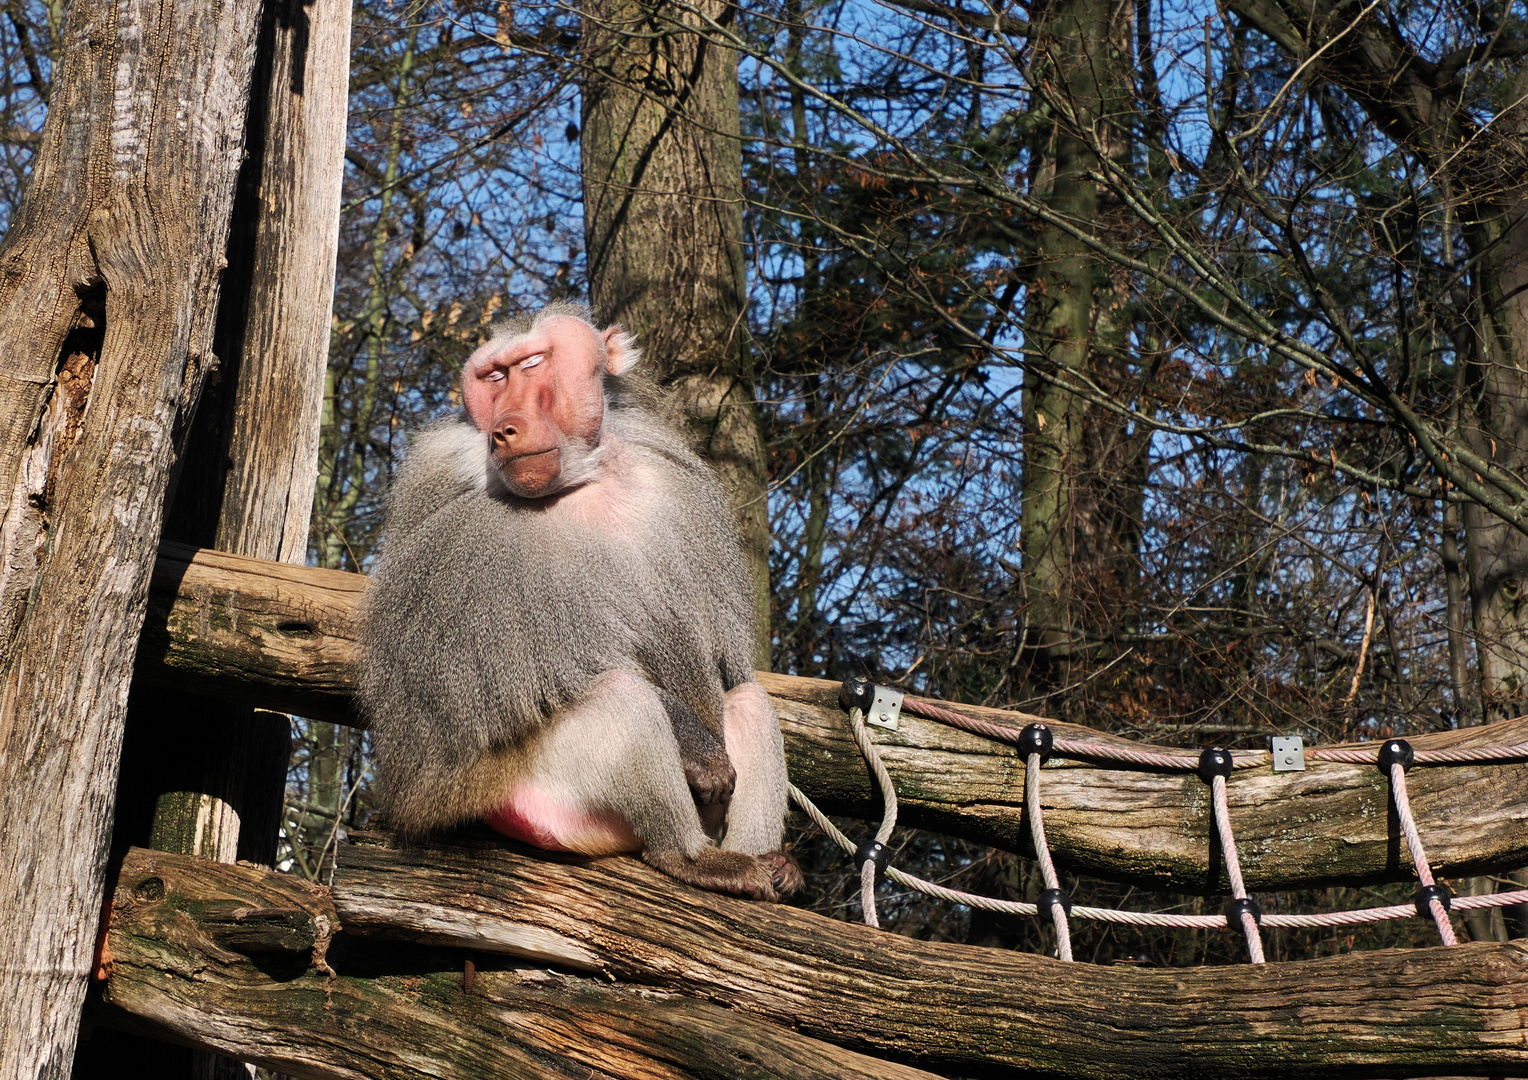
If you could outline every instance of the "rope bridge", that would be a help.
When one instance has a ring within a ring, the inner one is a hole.
[[[1072,917],[1137,926],[1197,929],[1239,927],[1245,935],[1251,963],[1265,963],[1260,927],[1321,928],[1355,925],[1414,916],[1433,919],[1444,945],[1458,944],[1449,917],[1450,910],[1474,910],[1528,903],[1528,890],[1459,897],[1435,881],[1408,801],[1405,774],[1413,767],[1528,759],[1528,741],[1509,745],[1417,751],[1404,739],[1388,739],[1375,749],[1315,748],[1303,752],[1311,760],[1374,765],[1388,778],[1389,792],[1419,884],[1412,903],[1311,915],[1261,913],[1245,889],[1228,809],[1225,780],[1236,770],[1269,766],[1269,751],[1235,752],[1211,747],[1196,755],[1163,753],[1054,737],[1045,724],[1033,723],[1021,729],[974,718],[926,700],[899,699],[900,710],[1017,747],[1026,761],[1024,811],[1045,886],[1035,903],[999,900],[944,887],[890,866],[888,842],[896,825],[898,809],[894,784],[867,729],[866,718],[879,689],[862,680],[846,680],[840,700],[848,711],[853,737],[874,774],[886,809],[873,839],[858,846],[844,834],[793,784],[791,797],[825,833],[861,865],[861,904],[867,925],[879,927],[874,891],[878,875],[933,898],[998,913],[1050,917],[1057,934],[1059,959],[1073,960],[1069,921]],[[1214,821],[1233,896],[1219,915],[1173,915],[1073,905],[1061,886],[1046,839],[1040,795],[1041,766],[1053,756],[1151,769],[1194,772],[1210,787]]]

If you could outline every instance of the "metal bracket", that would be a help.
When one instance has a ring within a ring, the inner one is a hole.
[[[1303,751],[1303,738],[1296,736],[1290,737],[1271,737],[1271,748],[1273,759],[1273,772],[1305,771]]]
[[[876,685],[874,689],[874,697],[872,705],[865,717],[866,724],[890,730],[897,730],[904,693],[886,686]]]

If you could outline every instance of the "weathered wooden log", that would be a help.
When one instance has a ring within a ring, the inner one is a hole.
[[[1209,790],[1193,773],[1098,767],[1054,758],[1043,771],[1041,793],[1048,842],[1057,862],[1074,870],[1157,888],[1226,894],[1230,887],[1214,835]],[[1390,802],[1386,779],[1373,766],[1310,762],[1304,772],[1236,771],[1226,786],[1243,878],[1252,890],[1410,879],[1414,877]],[[901,822],[1015,851],[1033,853],[1022,808],[1025,766],[1014,748],[904,714],[898,732],[872,732],[897,787]],[[1409,800],[1435,871],[1444,874],[1505,870],[1528,863],[1528,764],[1521,762],[1410,770]],[[880,801],[837,704],[837,683],[761,674],[783,724],[792,780],[827,811],[876,818]],[[1513,744],[1528,738],[1528,718],[1483,727],[1419,736],[1410,741],[1417,748]],[[1045,719],[1058,738],[1143,747],[1093,730]],[[961,704],[968,714],[1018,727],[1043,718]]]
[[[179,448],[177,480],[166,511],[163,538],[289,563],[304,563],[318,467],[320,430],[331,326],[345,148],[351,16],[351,0],[305,0],[300,10],[274,3],[262,5],[242,166],[239,170],[213,345],[220,365]],[[114,850],[134,843],[222,860],[275,861],[291,750],[289,717],[242,701],[221,701],[138,682],[129,697],[112,839]],[[242,1064],[161,1045],[144,1073],[204,1080],[248,1080]],[[140,1041],[104,1034],[74,1063],[73,1080],[111,1080]]]
[[[299,19],[275,4],[262,9],[245,149],[234,206],[214,347],[219,359],[218,377],[208,386],[180,453],[177,479],[162,538],[285,563],[304,563],[318,467],[321,419],[331,326],[345,146],[351,14],[349,0],[308,0]],[[131,696],[114,842],[266,863],[274,861],[291,747],[289,718],[242,702],[213,701],[139,683]],[[152,832],[135,839],[123,826],[152,813]],[[187,737],[198,722],[215,727]]]
[[[140,673],[205,693],[251,698],[264,705],[359,723],[349,709],[355,644],[353,613],[364,580],[358,575],[294,567],[167,545],[161,558],[140,653]],[[1381,775],[1374,767],[1312,762],[1304,772],[1238,771],[1227,786],[1242,868],[1250,888],[1264,889],[1405,879],[1412,875]],[[1157,887],[1226,892],[1223,866],[1213,844],[1208,789],[1192,774],[1095,767],[1057,759],[1046,768],[1041,787],[1048,837],[1058,861],[1073,869]],[[1013,748],[905,714],[897,732],[873,732],[898,787],[903,822],[1013,850],[1025,851],[1029,839],[1022,818],[1024,766]],[[1435,870],[1448,875],[1492,872],[1528,864],[1528,763],[1413,768],[1408,779],[1411,803]],[[837,704],[837,683],[760,673],[781,718],[794,783],[830,812],[868,818],[879,815],[879,797]],[[1528,738],[1528,718],[1414,738],[1417,748],[1515,743]],[[1048,721],[1058,737],[1132,745],[1086,728]],[[971,714],[1021,727],[1038,717],[962,705]]]
[[[90,1012],[91,1020],[212,1050],[296,1076],[377,1080],[480,1080],[487,1077],[565,1078],[573,1075],[634,1080],[752,1077],[932,1080],[924,1071],[873,1059],[692,997],[647,989],[640,991],[546,970],[481,970],[468,979],[461,954],[406,953],[345,942],[328,893],[287,875],[134,848],[124,863],[116,890],[108,939],[111,972]]]
[[[256,0],[76,0],[65,6],[41,146],[0,255],[0,581],[0,957],[0,1080],[53,1080],[69,1072],[104,881],[128,689],[176,446],[214,364],[213,333],[261,6]]]
[[[485,831],[426,846],[397,850],[371,837],[342,851],[333,889],[336,908],[348,932],[503,953],[726,1003],[739,1015],[792,1026],[805,1035],[938,1071],[998,1076],[1296,1078],[1440,1075],[1523,1075],[1528,1066],[1521,1005],[1528,997],[1528,942],[1356,953],[1305,962],[1172,970],[1102,967],[998,950],[914,940],[786,907],[745,902],[686,888],[629,859],[586,860],[519,853]]]
[[[359,724],[350,704],[354,683],[355,609],[365,582],[363,575],[291,565],[168,543],[161,546],[151,585],[148,613],[139,646],[136,679],[215,697],[243,701],[319,719]]]

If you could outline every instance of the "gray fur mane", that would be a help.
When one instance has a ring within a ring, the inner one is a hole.
[[[623,466],[660,479],[659,494],[639,500],[640,526],[632,537],[605,535],[557,509],[559,497],[526,501],[491,483],[486,439],[462,414],[418,432],[393,485],[382,548],[361,608],[359,700],[370,721],[384,778],[384,801],[406,800],[434,785],[452,783],[484,755],[528,740],[604,671],[619,667],[637,672],[717,725],[724,691],[752,677],[752,594],[731,511],[713,473],[657,414],[660,397],[649,379],[628,374],[606,377],[605,431],[616,439]]]

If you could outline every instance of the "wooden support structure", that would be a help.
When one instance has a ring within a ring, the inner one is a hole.
[[[263,869],[134,848],[122,861],[96,966],[90,960],[112,827],[114,792],[131,673],[139,715],[191,714],[224,742],[155,796],[159,842],[233,858],[256,774],[248,739],[227,737],[255,706],[359,725],[350,703],[361,578],[167,544],[156,556],[166,495],[182,485],[168,536],[288,560],[304,557],[338,220],[348,3],[323,0],[297,5],[76,0],[69,6],[43,140],[25,198],[0,251],[0,331],[8,366],[0,398],[0,946],[0,1080],[59,1080],[67,1074],[88,970],[101,974],[90,1020],[310,1077],[777,1077],[1078,1076],[1301,1078],[1528,1073],[1528,943],[1356,954],[1297,964],[1145,972],[912,940],[790,909],[695,892],[631,859],[590,860],[528,852],[481,832],[403,849],[376,835],[344,848],[332,892]],[[1410,877],[1383,778],[1370,767],[1318,763],[1302,774],[1238,773],[1229,794],[1248,885],[1283,888]],[[1193,775],[1055,762],[1042,784],[1054,853],[1065,866],[1153,886],[1223,892],[1206,791]],[[876,735],[901,792],[904,822],[1023,851],[1025,766],[1012,748],[908,716],[897,733]],[[1440,874],[1479,874],[1528,863],[1528,762],[1417,770],[1410,800]],[[797,784],[830,811],[874,818],[880,801],[826,682],[768,675]],[[1419,748],[1522,741],[1527,720],[1415,739]],[[282,717],[266,717],[265,790],[272,805],[280,787]],[[191,703],[139,691],[155,686],[199,696]],[[204,381],[217,368],[221,382],[196,416]],[[1017,727],[1037,717],[971,709]],[[1118,742],[1062,723],[1058,736]],[[106,1049],[109,1070],[144,1066]],[[726,77],[719,116],[738,116]]]
[[[165,1038],[299,1076],[354,1077],[372,1080],[473,1080],[501,1076],[565,1080],[570,1075],[656,1080],[660,1078],[780,1077],[789,1080],[913,1080],[930,1074],[867,1057],[704,1000],[657,989],[612,986],[608,981],[487,963],[468,977],[463,954],[357,942],[342,933],[329,892],[288,875],[134,848],[124,863],[113,902],[109,940],[111,974],[89,1016],[93,1022]]]
[[[486,833],[400,850],[374,835],[344,850],[332,894],[272,872],[135,849],[117,884],[108,942],[112,969],[92,1018],[185,1041],[301,1075],[392,1077],[564,1076],[585,1068],[598,1077],[911,1076],[923,1068],[962,1075],[1172,1078],[1217,1075],[1272,1079],[1524,1074],[1528,1069],[1521,1005],[1528,996],[1528,942],[1358,953],[1299,963],[1160,970],[1069,964],[1029,954],[917,941],[797,910],[696,892],[628,858],[590,860],[520,853]]]
[[[365,580],[358,575],[289,566],[166,544],[156,567],[138,677],[359,725],[349,700],[355,651],[354,612]],[[1233,776],[1227,788],[1244,876],[1253,890],[1409,879],[1411,872],[1381,774],[1371,766],[1312,762],[1303,773],[1246,770]],[[1088,766],[1059,760],[1046,768],[1042,786],[1047,832],[1057,861],[1073,869],[1155,887],[1214,893],[1228,891],[1223,869],[1213,851],[1208,789],[1192,774]],[[1029,843],[1022,817],[1024,765],[1013,748],[904,714],[899,731],[874,734],[898,787],[902,822],[1019,852]],[[1410,800],[1435,870],[1448,876],[1492,872],[1528,864],[1528,762],[1413,769],[1408,779]],[[782,720],[793,782],[828,811],[866,818],[879,816],[879,798],[837,703],[837,683],[760,673]],[[1415,738],[1416,748],[1510,744],[1528,739],[1528,718]],[[1088,729],[1046,720],[1060,737],[1131,745]],[[972,714],[1019,726],[1040,718],[962,705]]]
[[[620,1077],[1030,1075],[1090,1077],[1231,1074],[1259,1078],[1528,1074],[1521,1005],[1528,1000],[1528,942],[1360,953],[1298,963],[1162,970],[1065,964],[1045,957],[908,939],[781,906],[750,903],[686,888],[632,859],[593,860],[528,851],[482,829],[403,849],[379,833],[342,848],[332,893],[268,871],[134,849],[116,887],[108,944],[111,973],[92,1003],[91,1022],[168,1039],[302,1076],[453,1077],[595,1075]],[[349,704],[361,577],[166,545],[154,574],[138,679],[360,725]],[[1254,889],[1411,877],[1383,779],[1374,767],[1313,762],[1305,773],[1238,772],[1228,786],[1245,875]],[[1061,861],[1110,876],[1211,893],[1219,888],[1206,789],[1193,775],[1061,763],[1046,767],[1042,788],[1052,846]],[[903,821],[1022,851],[1024,766],[1013,748],[904,714],[899,731],[874,733],[901,793]],[[1410,798],[1435,866],[1450,874],[1528,862],[1528,764],[1516,762],[1412,770]],[[836,700],[836,683],[761,674],[783,723],[793,779],[829,810],[874,818],[879,802]],[[1528,739],[1528,719],[1412,740],[1420,748]],[[1056,722],[1057,735],[1103,743],[1124,741]],[[1036,718],[975,708],[972,713],[1018,726]]]
[[[55,1080],[68,1074],[104,882],[129,683],[174,455],[215,361],[213,335],[260,16],[253,0],[211,4],[182,0],[78,0],[67,5],[42,141],[21,203],[0,250],[0,501],[0,842],[0,1080]]]

